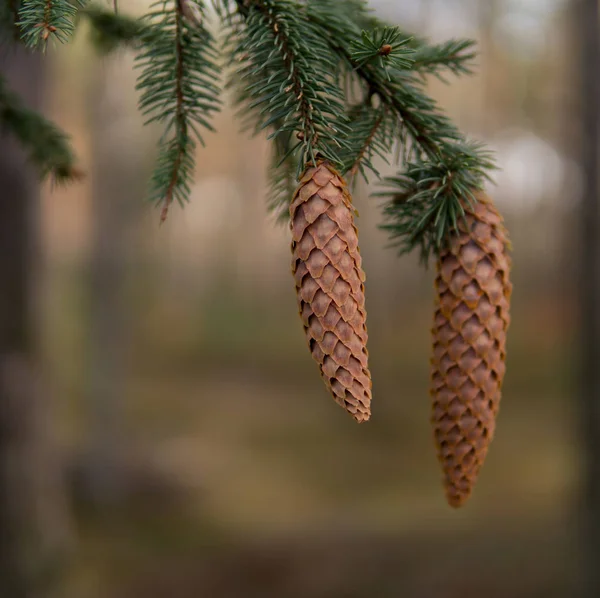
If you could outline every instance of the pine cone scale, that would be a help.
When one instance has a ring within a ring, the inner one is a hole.
[[[371,381],[368,365],[366,319],[364,304],[364,278],[358,246],[358,234],[353,222],[353,213],[350,197],[344,182],[327,161],[308,168],[301,178],[290,207],[292,237],[293,269],[300,313],[312,355],[319,365],[322,376],[335,401],[346,409],[359,423],[368,420],[370,415]]]

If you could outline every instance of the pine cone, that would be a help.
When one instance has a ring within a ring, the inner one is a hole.
[[[305,170],[290,206],[293,260],[292,269],[295,278],[299,309],[312,355],[319,365],[322,376],[335,401],[344,408],[360,423],[369,420],[372,384],[368,364],[366,318],[364,288],[365,275],[362,268],[350,194],[342,177],[326,160]]]
[[[505,367],[507,329],[509,325],[509,301],[512,289],[509,279],[510,259],[508,253],[508,240],[502,217],[486,195],[480,193],[474,206],[467,208],[466,223],[462,218],[459,222],[459,233],[452,236],[446,249],[441,252],[435,284],[436,300],[433,330],[433,346],[431,395],[433,399],[433,422],[439,459],[442,465],[447,500],[451,506],[458,507],[465,503],[472,490],[494,434],[496,417],[498,412]]]

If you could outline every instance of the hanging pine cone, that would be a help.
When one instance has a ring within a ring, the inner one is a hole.
[[[508,253],[508,240],[502,217],[488,197],[482,193],[473,207],[467,207],[466,222],[461,218],[458,234],[452,236],[447,248],[441,252],[435,284],[436,300],[433,330],[433,346],[431,395],[433,399],[433,422],[438,454],[444,473],[444,483],[448,502],[453,508],[463,505],[470,495],[494,434],[496,416],[498,412],[505,367],[507,329],[509,325],[509,302],[512,286],[509,280],[510,259]]]
[[[319,365],[322,376],[335,401],[344,408],[360,423],[369,420],[372,384],[368,364],[366,318],[364,288],[365,275],[362,269],[351,198],[342,176],[326,160],[306,169],[290,206],[293,258],[292,269],[295,278],[299,309],[312,355]]]

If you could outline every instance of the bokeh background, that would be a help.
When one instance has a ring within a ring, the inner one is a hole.
[[[216,119],[217,130],[198,153],[196,181],[189,206],[173,208],[165,225],[158,227],[159,212],[144,201],[146,183],[153,166],[157,130],[144,128],[137,112],[133,56],[127,52],[97,57],[84,26],[71,46],[52,51],[45,63],[44,111],[71,134],[87,179],[70,187],[43,191],[39,212],[40,248],[35,292],[45,411],[40,427],[53,436],[52,466],[65,473],[39,495],[50,532],[61,537],[55,587],[60,598],[367,598],[571,598],[581,577],[580,506],[585,470],[576,374],[578,365],[578,222],[585,176],[580,164],[582,71],[578,54],[581,33],[574,0],[371,0],[374,9],[405,28],[440,42],[452,37],[476,38],[480,54],[474,76],[431,82],[430,91],[465,132],[491,146],[501,167],[490,190],[510,229],[514,251],[514,293],[506,381],[496,437],[472,499],[463,510],[450,510],[445,501],[429,423],[428,382],[433,271],[420,268],[416,256],[398,258],[380,229],[380,206],[363,183],[355,194],[367,286],[370,361],[374,384],[373,419],[359,427],[331,401],[306,348],[291,279],[288,231],[267,214],[265,202],[269,147],[265,140],[240,133],[230,105]],[[120,0],[121,11],[140,14],[145,3]]]

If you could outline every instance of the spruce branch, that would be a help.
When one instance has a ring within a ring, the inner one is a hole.
[[[352,64],[356,75],[370,97],[375,95],[395,114],[414,144],[410,151],[420,151],[433,160],[440,158],[442,147],[445,143],[462,139],[460,133],[452,123],[439,109],[435,101],[424,92],[423,83],[416,73],[402,69],[391,68],[384,70],[377,65],[368,62],[360,64],[356,62],[351,49],[356,42],[357,36],[361,35],[358,24],[369,14],[365,2],[355,2],[357,9],[353,14],[337,19],[332,18],[337,9],[335,0],[308,0],[307,5],[307,15],[327,31],[332,48],[343,62]]]
[[[425,90],[426,77],[470,73],[474,52],[471,40],[451,40],[434,46],[376,18],[365,0],[211,0],[226,26],[226,47],[235,72],[225,89],[233,89],[243,125],[257,132],[266,130],[273,144],[269,205],[280,216],[286,214],[292,188],[307,164],[324,158],[354,183],[357,175],[371,172],[379,177],[374,160],[387,161],[392,149],[403,148],[397,158],[406,170],[386,181],[390,189],[378,195],[389,198],[384,208],[385,227],[403,252],[419,246],[425,258],[438,251],[456,226],[456,219],[494,165],[490,155],[480,147],[467,143],[461,133]],[[151,198],[162,207],[163,222],[173,201],[182,203],[189,198],[197,142],[203,145],[203,131],[212,130],[211,117],[219,108],[218,67],[214,40],[204,25],[204,3],[200,0],[157,0],[144,20],[136,20],[120,14],[115,0],[112,12],[96,6],[84,7],[86,0],[22,0],[18,13],[22,40],[31,47],[43,46],[52,37],[64,42],[73,31],[75,17],[79,13],[90,22],[96,46],[106,53],[121,45],[137,48],[139,107],[149,123],[158,122],[164,126],[151,186]],[[6,0],[2,20],[14,24],[14,17],[8,18],[13,0]]]
[[[235,12],[234,2],[219,2],[215,0],[214,4],[218,14],[227,25],[224,46],[226,55],[230,58],[228,66],[233,72],[226,81],[225,90],[233,93],[233,103],[236,108],[235,116],[240,123],[241,132],[250,132],[254,137],[264,130],[260,112],[256,107],[248,108],[252,102],[248,89],[254,85],[260,86],[261,76],[267,79],[271,76],[267,73],[257,74],[249,69],[245,73],[246,85],[240,85],[239,63],[248,60],[247,54],[239,55],[239,41],[243,33],[247,11],[241,7]],[[297,151],[301,144],[298,135],[289,130],[283,130],[285,122],[281,118],[275,120],[267,129],[272,133],[280,132],[272,137],[270,162],[268,172],[267,207],[275,216],[276,223],[285,223],[289,218],[289,202],[297,184],[297,177],[301,167]]]
[[[443,74],[446,69],[455,75],[467,74],[466,75],[472,74],[472,63],[476,56],[476,52],[473,50],[475,42],[469,39],[455,39],[436,45],[421,44],[416,48],[413,57],[413,69],[424,75],[433,75],[445,82]]]
[[[280,123],[268,138],[274,138],[288,131],[299,132],[300,166],[308,162],[315,162],[318,154],[338,165],[341,161],[338,153],[343,146],[347,127],[344,116],[344,99],[342,91],[335,82],[335,57],[320,29],[307,19],[300,4],[287,0],[238,0],[236,13],[231,17],[229,34],[233,44],[233,57],[240,65],[236,70],[237,84],[246,87],[241,95],[249,109],[257,119],[259,129],[269,129],[276,123]]]
[[[373,159],[377,155],[385,164],[389,162],[388,156],[399,132],[399,128],[394,116],[384,104],[374,108],[371,104],[371,97],[367,101],[354,106],[349,111],[352,133],[350,137],[352,144],[351,151],[347,152],[347,156],[344,165],[343,172],[347,174],[350,187],[354,186],[356,179],[356,175],[360,173],[365,181],[368,182],[367,171],[371,171],[378,178],[379,173],[373,163]]]
[[[392,81],[390,85],[382,86],[381,78],[371,78],[373,88],[378,90],[382,101],[390,106],[402,121],[406,136],[404,142],[408,150],[405,156],[406,168],[404,175],[394,181],[402,192],[384,207],[384,216],[389,222],[382,227],[389,232],[392,242],[398,246],[401,253],[406,253],[419,246],[422,260],[426,262],[432,254],[438,254],[456,227],[457,215],[463,213],[462,202],[473,197],[473,191],[480,188],[483,180],[495,166],[490,153],[483,150],[481,146],[467,143],[462,135],[429,97],[415,84],[400,80]],[[366,73],[369,78],[373,73]]]
[[[385,223],[382,228],[388,232],[394,246],[398,248],[400,254],[407,253],[418,247],[422,261],[426,263],[432,254],[438,254],[449,238],[457,229],[458,218],[464,217],[465,202],[468,206],[476,201],[474,192],[482,188],[483,182],[489,179],[489,173],[495,166],[490,153],[479,144],[459,142],[438,161],[418,161],[407,164],[405,172],[396,176],[385,178],[381,183],[389,188],[374,195],[388,199],[383,208]]]
[[[395,233],[406,237],[409,229],[417,232],[402,246],[411,248],[419,244],[436,251],[439,246],[436,235],[444,237],[453,227],[453,210],[440,211],[438,204],[452,206],[462,181],[478,184],[477,169],[485,170],[489,163],[477,152],[471,154],[460,149],[466,146],[463,136],[424,89],[425,75],[440,76],[445,69],[456,73],[467,72],[473,55],[471,40],[455,40],[434,46],[421,39],[413,38],[373,17],[365,1],[308,0],[304,2],[239,0],[223,3],[229,26],[229,40],[235,40],[232,57],[243,65],[237,68],[237,101],[251,118],[246,122],[257,129],[272,128],[276,137],[287,132],[284,144],[276,143],[273,173],[269,203],[280,215],[285,214],[286,197],[291,182],[289,176],[294,151],[299,144],[306,150],[306,139],[314,139],[307,99],[303,102],[289,101],[284,92],[296,92],[297,72],[289,65],[310,64],[290,43],[289,28],[279,30],[278,17],[283,14],[296,25],[292,32],[297,40],[319,40],[320,64],[328,64],[325,81],[317,81],[316,97],[326,84],[328,95],[349,99],[356,97],[347,90],[359,90],[360,101],[343,113],[339,107],[326,113],[323,125],[336,132],[332,140],[337,146],[334,161],[341,171],[348,173],[352,184],[358,172],[367,180],[367,170],[379,176],[372,160],[377,156],[386,162],[393,147],[402,146],[402,160],[407,168],[409,182],[415,175],[415,165],[431,168],[436,177],[436,202],[414,188],[415,199],[399,218],[413,218],[406,226],[396,226]],[[421,216],[416,207],[420,210],[436,209],[434,221],[440,225],[432,238],[430,220]],[[295,164],[300,168],[316,154],[311,146]],[[297,126],[300,143],[295,145],[287,124],[290,120]],[[454,186],[449,186],[444,178],[450,167]],[[282,77],[281,54],[285,73]],[[297,101],[303,95],[295,93]]]
[[[215,83],[219,76],[220,70],[216,63],[217,55],[213,37],[203,24],[191,24],[184,14],[181,3],[177,0],[160,0],[154,4],[146,22],[148,31],[142,37],[142,48],[137,58],[137,68],[141,69],[136,88],[141,92],[139,107],[142,113],[149,117],[146,123],[158,122],[164,125],[164,131],[159,143],[157,163],[151,182],[151,199],[162,206],[161,223],[165,221],[170,206],[175,200],[182,205],[188,198],[194,170],[196,141],[204,145],[202,129],[215,131],[209,119],[220,107],[219,88]],[[198,4],[198,9],[203,12],[204,4]]]
[[[334,47],[342,59],[354,64],[356,75],[366,87],[370,95],[376,94],[398,117],[417,146],[432,160],[440,156],[440,146],[447,139],[456,140],[461,138],[460,134],[451,122],[438,108],[436,102],[427,95],[422,88],[422,82],[416,75],[404,70],[392,68],[386,71],[370,63],[360,65],[355,62],[350,48],[357,29],[357,25],[348,19],[342,24],[333,25],[323,19],[321,14],[321,24],[329,29],[331,37],[334,41]],[[341,29],[331,29],[338,26]]]
[[[49,177],[56,183],[65,183],[81,176],[80,172],[76,169],[74,155],[67,136],[52,123],[36,112],[25,107],[18,96],[8,88],[4,79],[0,77],[0,125],[2,129],[12,134],[21,144],[28,153],[30,161],[38,171],[41,178]]]
[[[371,121],[364,137],[364,141],[359,148],[355,158],[349,169],[349,175],[353,178],[360,169],[364,168],[363,164],[368,152],[371,152],[375,150],[374,142],[380,129],[385,117],[385,109],[381,109],[373,114],[368,110],[362,110],[367,114]],[[366,163],[370,165],[370,160]]]
[[[305,0],[307,18],[329,33],[329,42],[341,61],[353,65],[347,49],[358,43],[363,31],[381,31],[392,29],[397,31],[400,39],[407,39],[406,48],[414,50],[411,71],[423,75],[441,76],[448,69],[455,75],[471,73],[470,64],[476,56],[473,51],[474,41],[466,39],[451,40],[442,44],[432,45],[425,39],[408,33],[375,16],[365,0],[344,0],[342,7],[337,0]]]
[[[79,9],[85,5],[86,0],[21,0],[18,25],[21,31],[21,38],[27,47],[46,49],[48,40],[53,39],[65,44],[75,30],[74,22]]]
[[[391,180],[399,190],[384,207],[385,225],[393,243],[399,247],[401,254],[420,246],[422,260],[427,260],[432,253],[437,253],[456,227],[456,215],[461,213],[462,201],[468,200],[494,167],[492,157],[480,147],[467,143],[461,133],[424,90],[424,76],[428,74],[442,78],[441,74],[445,69],[457,74],[470,72],[470,63],[474,55],[471,40],[454,40],[432,47],[423,40],[410,40],[414,49],[412,69],[384,68],[374,60],[360,61],[361,56],[352,51],[359,27],[369,20],[374,27],[382,27],[382,23],[370,16],[365,2],[351,0],[356,9],[353,13],[333,19],[337,4],[332,0],[307,0],[307,15],[329,32],[330,45],[343,63],[352,63],[357,77],[362,85],[367,98],[375,97],[397,117],[396,139],[403,147],[402,159],[407,171]]]
[[[456,76],[472,74],[472,63],[476,57],[474,49],[476,42],[470,39],[453,39],[437,44],[431,44],[428,39],[408,34],[400,29],[396,28],[402,38],[408,38],[406,46],[414,51],[412,57],[412,71],[424,77],[432,75],[446,82],[443,75],[447,71]],[[371,18],[372,26],[379,29],[389,27],[388,24],[375,18]]]
[[[308,0],[306,7],[307,16],[328,32],[328,38],[332,48],[342,61],[353,64],[358,78],[366,88],[369,95],[377,95],[399,118],[415,145],[415,149],[419,150],[432,159],[439,159],[444,144],[462,139],[460,133],[452,123],[439,109],[435,101],[424,92],[423,83],[416,72],[392,68],[386,71],[369,62],[360,64],[355,61],[351,48],[360,34],[359,25],[369,14],[365,3],[356,1],[356,12],[337,19],[333,18],[337,3],[333,0]],[[423,51],[426,58],[435,55],[438,65],[442,55],[441,48],[436,51]],[[423,62],[429,69],[433,68],[433,62]]]

